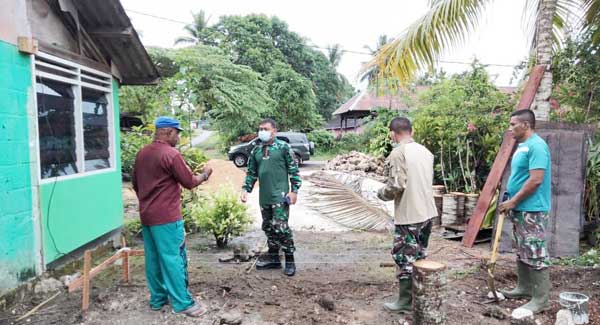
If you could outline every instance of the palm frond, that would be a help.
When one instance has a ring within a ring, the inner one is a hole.
[[[395,77],[404,84],[410,81],[417,71],[434,65],[443,51],[464,41],[466,37],[478,24],[484,10],[491,0],[438,0],[430,1],[431,9],[422,17],[406,29],[403,33],[381,48],[377,54],[369,64],[367,70],[374,66],[379,66],[379,78],[385,78]]]
[[[317,211],[322,215],[346,227],[359,230],[373,230],[392,229],[393,225],[393,220],[388,211],[384,202],[376,198],[376,186],[383,186],[383,184],[375,181],[348,174],[336,172],[318,172],[304,178],[313,184],[308,191],[312,200],[306,205]],[[367,185],[366,182],[374,182]]]
[[[592,40],[595,46],[596,45],[600,44],[600,0],[583,0],[583,6],[584,16],[582,20],[581,26],[584,31],[592,33]]]

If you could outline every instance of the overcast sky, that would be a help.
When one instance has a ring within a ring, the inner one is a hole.
[[[219,17],[225,15],[244,15],[254,13],[278,16],[289,24],[289,28],[309,40],[310,44],[325,47],[330,44],[339,43],[344,50],[366,52],[363,46],[368,45],[373,48],[379,35],[396,36],[410,24],[421,17],[427,10],[427,0],[399,0],[393,1],[373,0],[357,2],[349,1],[306,0],[302,1],[268,0],[170,0],[166,1],[150,0],[121,0],[136,29],[141,32],[143,43],[148,46],[172,47],[176,37],[184,35],[182,30],[183,24],[142,15],[131,11],[137,11],[178,21],[187,22],[191,21],[191,11],[204,10],[211,18],[209,23],[216,23]],[[489,6],[478,30],[471,34],[465,43],[449,51],[442,57],[443,61],[469,62],[476,57],[483,63],[507,65],[515,65],[526,58],[528,52],[527,37],[522,17],[525,0],[497,0]],[[362,63],[369,59],[368,55],[345,52],[338,68],[339,72],[343,74],[356,86],[358,73]],[[489,66],[488,70],[498,86],[506,86],[510,84],[513,68],[498,66]],[[438,66],[449,72],[460,72],[469,67],[463,64],[441,63]],[[512,85],[517,84],[514,79]]]

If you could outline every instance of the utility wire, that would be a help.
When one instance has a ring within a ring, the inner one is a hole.
[[[125,11],[136,14],[170,22],[184,25],[188,25],[192,23],[170,18],[147,13],[129,9],[125,9]],[[338,50],[343,53],[347,53],[367,56],[371,57],[375,54],[369,52],[354,50],[347,50],[342,48]],[[509,68],[513,68],[519,64],[512,64],[486,63],[480,63],[483,65],[488,66],[492,66]],[[452,64],[471,65],[473,62],[454,61],[444,60],[437,60],[441,63]],[[330,48],[321,46],[315,45],[306,44],[306,46],[317,49],[326,50]]]

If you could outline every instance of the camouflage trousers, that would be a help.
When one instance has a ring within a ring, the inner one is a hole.
[[[391,254],[397,266],[397,270],[396,275],[399,280],[411,278],[413,270],[413,263],[426,257],[426,250],[431,232],[432,228],[432,221],[430,220],[420,223],[405,225],[396,225],[395,229],[393,246]]]
[[[537,270],[541,270],[550,266],[550,260],[548,256],[546,237],[546,230],[549,220],[549,216],[547,212],[530,212],[510,211],[508,215],[513,225],[513,246],[516,250],[517,256],[520,261]]]
[[[269,205],[261,205],[261,214],[263,219],[262,228],[267,238],[268,247],[272,249],[277,249],[281,248],[285,253],[293,253],[295,250],[292,231],[288,226],[289,212],[289,205],[285,203]]]

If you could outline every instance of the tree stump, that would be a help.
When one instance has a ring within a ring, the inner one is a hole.
[[[446,298],[446,285],[447,281],[445,272],[446,266],[438,262],[427,260],[419,260],[413,264],[413,301],[414,321],[416,325],[432,325],[445,324],[446,320],[446,311],[444,307],[444,303]]]

